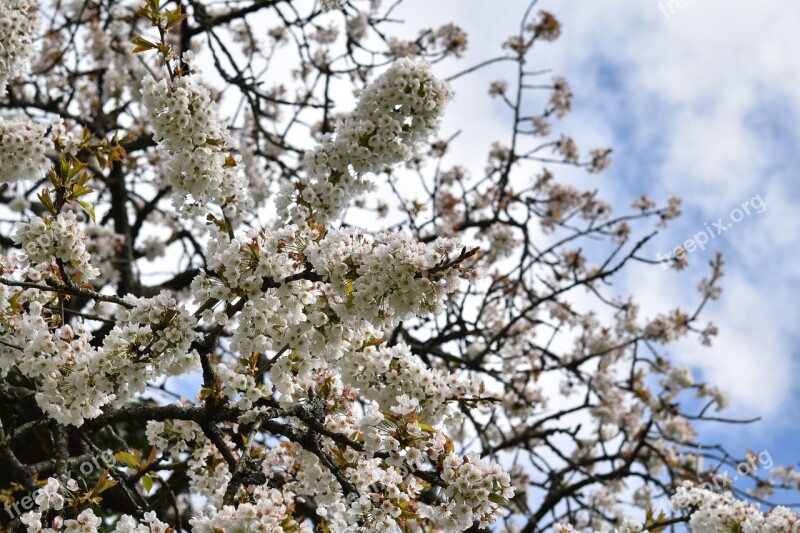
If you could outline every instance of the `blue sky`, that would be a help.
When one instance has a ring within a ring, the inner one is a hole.
[[[574,111],[555,129],[573,135],[584,150],[607,145],[614,148],[614,167],[600,177],[582,177],[585,188],[597,187],[610,203],[623,211],[632,199],[645,192],[661,203],[674,194],[684,199],[684,216],[656,238],[649,250],[653,257],[678,245],[721,217],[727,220],[732,210],[757,195],[767,205],[763,213],[746,216],[702,250],[691,253],[689,272],[679,274],[659,268],[634,269],[628,272],[619,291],[636,295],[645,317],[695,301],[694,289],[717,250],[724,252],[727,262],[723,298],[709,307],[704,315],[721,329],[713,347],[706,349],[693,340],[668,348],[676,359],[693,367],[704,379],[727,389],[733,401],[726,416],[763,416],[763,421],[748,427],[701,427],[707,439],[726,442],[734,451],[767,449],[776,463],[798,464],[800,387],[797,382],[800,347],[800,264],[797,260],[800,229],[799,185],[800,60],[800,3],[775,0],[692,0],[671,12],[667,1],[649,0],[540,0],[538,8],[553,11],[564,24],[563,37],[534,54],[531,69],[549,68],[567,78],[575,92]],[[485,59],[499,52],[499,44],[518,27],[518,19],[528,3],[522,0],[409,0],[397,16],[407,19],[410,27],[432,27],[455,20],[469,33],[471,47],[465,61]],[[465,129],[455,149],[467,167],[482,168],[488,141],[507,138],[506,122],[484,99],[489,82],[502,76],[501,67],[453,85],[457,95],[443,130]]]

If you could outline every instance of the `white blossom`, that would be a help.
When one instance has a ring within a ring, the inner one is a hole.
[[[336,126],[334,133],[323,136],[319,146],[305,155],[305,176],[283,188],[277,200],[278,211],[290,216],[295,223],[303,223],[311,216],[321,223],[337,217],[351,198],[369,190],[372,186],[367,174],[381,171],[384,167],[406,160],[412,156],[415,145],[436,131],[446,103],[452,95],[446,83],[433,76],[427,63],[401,58],[364,90],[354,111]]]
[[[209,89],[195,82],[191,76],[184,76],[171,83],[164,79],[157,81],[150,77],[143,79],[141,90],[146,118],[155,132],[155,138],[166,161],[164,172],[169,182],[178,193],[175,199],[177,208],[203,205],[210,202],[226,206],[229,217],[237,220],[249,207],[251,202],[244,194],[246,187],[243,174],[237,170],[238,160],[227,151],[233,144],[228,131],[221,121],[216,103],[212,101]],[[192,202],[186,203],[186,195],[191,195]]]
[[[86,247],[87,236],[79,226],[77,215],[71,211],[60,212],[56,217],[33,217],[29,223],[17,223],[14,239],[22,247],[25,263],[32,267],[46,267],[55,265],[55,260],[59,260],[68,268],[74,269],[83,281],[88,281],[94,279],[100,274],[99,270],[90,264],[91,256]]]
[[[740,531],[744,533],[790,533],[796,531],[800,525],[800,521],[797,514],[782,506],[778,506],[765,513],[757,503],[749,503],[734,499],[730,492],[721,494],[686,483],[678,488],[671,500],[672,506],[677,510],[694,508],[688,523],[693,533],[716,533],[720,531]]]
[[[0,97],[5,95],[8,82],[13,78],[23,73],[35,52],[33,41],[39,31],[40,20],[37,3],[31,0],[6,0],[0,4]]]
[[[47,157],[47,152],[53,149],[53,142],[46,137],[46,129],[42,126],[25,117],[7,118],[0,116],[0,183],[10,183],[25,180],[36,180],[44,178],[51,164]]]

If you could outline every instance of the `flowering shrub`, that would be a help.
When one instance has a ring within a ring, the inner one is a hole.
[[[609,292],[610,281],[631,261],[643,261],[649,235],[637,238],[633,227],[653,221],[659,228],[681,214],[677,198],[660,207],[644,196],[619,216],[596,193],[558,182],[551,168],[560,163],[598,173],[610,167],[610,148],[582,150],[566,135],[550,138],[554,122],[570,111],[573,92],[562,77],[542,82],[528,65],[534,45],[558,39],[562,29],[552,13],[528,11],[518,33],[499,45],[500,60],[516,65],[514,77],[490,82],[488,96],[508,106],[514,118],[511,143],[492,142],[484,169],[467,169],[451,157],[458,141],[437,130],[455,91],[442,77],[465,53],[469,36],[455,23],[424,30],[413,41],[389,34],[393,8],[378,0],[237,2],[133,0],[37,3],[13,0],[0,4],[0,248],[0,498],[7,505],[0,524],[11,531],[246,532],[654,531],[685,521],[695,531],[795,531],[798,517],[780,506],[766,513],[734,495],[697,488],[734,457],[724,453],[703,470],[694,422],[728,403],[724,391],[672,363],[660,347],[693,334],[709,345],[717,328],[699,324],[698,309],[720,296],[721,257],[701,284],[697,312],[679,310],[644,318],[633,299]],[[757,481],[758,497],[798,484],[794,471],[775,467],[773,476]],[[584,288],[597,297],[595,310],[581,311],[570,299]],[[609,254],[599,260],[583,251],[586,242],[609,242]],[[451,78],[455,85],[482,67],[463,66]],[[539,110],[529,90],[547,89]],[[672,497],[670,510],[655,512],[657,500]]]

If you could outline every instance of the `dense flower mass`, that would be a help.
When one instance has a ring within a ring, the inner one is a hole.
[[[198,364],[198,355],[192,348],[192,343],[201,337],[195,330],[197,320],[181,306],[171,294],[164,291],[152,298],[128,298],[133,308],[120,310],[120,318],[124,326],[116,326],[105,338],[93,370],[112,377],[115,382],[114,393],[118,402],[122,404],[134,398],[145,389],[147,382],[163,375],[180,375],[195,369]]]
[[[777,506],[767,511],[763,511],[758,504],[736,500],[730,492],[721,494],[702,488],[688,484],[678,487],[676,494],[671,498],[672,508],[692,511],[689,523],[692,533],[716,533],[722,531],[738,531],[744,533],[795,533],[800,527],[800,517],[794,512],[784,506]]]
[[[458,263],[459,242],[452,239],[442,239],[430,244],[414,243],[404,234],[379,234],[371,238],[354,229],[330,231],[324,235],[295,226],[288,226],[279,230],[267,230],[227,242],[221,236],[213,246],[213,259],[207,265],[219,278],[202,273],[193,281],[193,291],[198,305],[210,298],[230,302],[238,293],[248,296],[238,316],[238,326],[232,334],[231,348],[242,355],[290,349],[292,356],[279,358],[270,371],[270,382],[281,394],[281,401],[291,403],[306,389],[304,385],[323,359],[347,369],[354,369],[344,351],[359,348],[382,334],[377,330],[402,320],[441,309],[447,295],[459,288],[462,276],[471,274]],[[257,369],[245,365],[223,366],[217,369],[223,385],[223,395],[245,408],[271,391],[269,386],[256,384]],[[229,319],[223,311],[207,309],[201,316],[210,323],[225,324]],[[431,385],[448,380],[431,373]],[[428,405],[432,413],[439,405]]]
[[[7,118],[0,116],[0,164],[2,168],[0,175],[0,183],[11,183],[23,180],[36,180],[44,178],[50,165],[47,153],[53,149],[53,143],[46,136],[46,129],[25,117]],[[4,9],[0,5],[0,10]]]
[[[18,224],[14,240],[20,244],[24,253],[24,260],[27,265],[43,271],[50,268],[56,268],[56,261],[60,261],[68,270],[69,275],[72,271],[76,272],[80,280],[89,281],[99,275],[100,271],[90,264],[91,256],[86,249],[86,242],[88,238],[79,225],[77,215],[71,211],[66,211],[55,217],[33,217],[30,222]]]
[[[347,353],[344,357],[343,379],[349,384],[361,391],[364,397],[375,402],[384,413],[393,413],[399,415],[415,414],[420,420],[432,425],[439,424],[446,418],[454,416],[446,401],[450,399],[470,396],[479,397],[479,385],[461,380],[455,375],[427,368],[421,361],[412,354],[408,346],[400,344],[391,348],[370,346]]]
[[[196,82],[189,76],[182,76],[173,84],[164,79],[157,81],[151,77],[143,79],[141,92],[146,113],[145,117],[153,129],[166,163],[165,173],[170,184],[174,186],[178,194],[175,200],[177,209],[188,208],[212,202],[226,207],[227,215],[234,219],[240,217],[250,204],[244,193],[245,184],[241,173],[237,171],[237,159],[227,151],[232,144],[229,132],[221,122],[216,104],[212,101],[209,90]],[[186,195],[191,195],[191,202],[185,203]]]
[[[29,312],[13,322],[7,319],[18,331],[11,338],[20,348],[8,351],[0,361],[0,368],[7,372],[13,365],[27,378],[39,380],[41,386],[35,396],[38,405],[52,418],[63,424],[80,426],[87,420],[99,416],[105,406],[113,403],[123,405],[145,390],[147,382],[163,375],[178,375],[194,369],[197,364],[197,355],[189,346],[198,338],[194,328],[197,321],[184,310],[177,307],[175,300],[165,292],[151,299],[131,300],[132,309],[121,311],[126,325],[113,328],[104,339],[101,348],[93,346],[91,333],[82,326],[71,327],[67,325],[52,330],[48,324],[56,319],[46,311],[40,302],[31,302]]]
[[[0,6],[0,97],[4,96],[9,80],[23,73],[35,52],[33,41],[39,31],[40,23],[37,4],[31,0],[6,0]]]
[[[310,243],[303,253],[315,271],[329,281],[331,293],[329,300],[331,306],[342,321],[353,323],[365,319],[379,326],[442,309],[445,295],[458,289],[462,272],[457,265],[447,263],[460,248],[460,241],[453,239],[440,239],[430,244],[414,242],[405,234],[377,234],[374,239],[368,238],[360,231],[349,229],[328,232],[322,240]]]
[[[463,458],[455,454],[449,455],[444,461],[443,480],[449,485],[445,493],[454,506],[446,523],[445,530],[462,531],[468,529],[476,519],[483,526],[494,523],[503,511],[497,506],[492,504],[493,501],[509,499],[515,494],[510,485],[510,476],[497,464],[488,465],[480,460],[477,454],[469,453]]]
[[[323,136],[319,146],[305,154],[305,177],[285,187],[278,199],[278,210],[289,215],[295,223],[302,223],[312,218],[321,224],[338,217],[351,198],[371,189],[371,183],[366,174],[379,172],[386,167],[410,159],[416,144],[436,132],[445,106],[451,95],[447,84],[434,76],[426,63],[409,59],[401,59],[394,62],[389,69],[364,89],[354,111],[336,126],[334,133]]]
[[[260,487],[255,489],[252,498],[254,503],[243,503],[237,507],[229,506],[223,506],[220,510],[211,505],[199,516],[191,519],[192,530],[201,533],[214,533],[221,531],[236,533],[245,533],[253,531],[292,531],[298,533],[311,533],[312,531],[308,524],[297,524],[291,517],[291,500],[294,495],[288,494],[286,499],[279,490]]]

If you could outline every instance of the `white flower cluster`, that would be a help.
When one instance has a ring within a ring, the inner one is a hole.
[[[194,443],[192,452],[188,460],[188,473],[190,480],[190,490],[192,494],[206,498],[206,503],[217,508],[222,507],[224,495],[228,484],[231,480],[231,474],[226,462],[221,457],[217,448],[200,433]],[[229,447],[233,445],[227,440]]]
[[[446,516],[446,531],[466,531],[476,519],[481,522],[481,527],[495,522],[498,517],[502,515],[502,509],[490,500],[499,498],[507,500],[513,497],[514,491],[509,474],[503,470],[501,466],[495,463],[488,464],[481,461],[477,454],[471,452],[463,457],[453,453],[445,458],[442,478],[449,486],[443,490],[449,501]],[[442,519],[436,513],[431,519]]]
[[[221,383],[221,396],[226,397],[232,400],[236,399],[236,405],[239,409],[246,410],[251,408],[255,402],[269,395],[272,389],[256,382],[255,375],[256,369],[249,367],[240,371],[231,368],[224,363],[220,363],[216,368],[216,374]]]
[[[190,345],[201,336],[195,329],[198,321],[176,302],[175,298],[164,290],[158,295],[148,299],[127,298],[136,305],[130,310],[122,310],[119,318],[123,326],[115,326],[104,340],[101,357],[97,361],[96,371],[115,377],[115,392],[117,403],[127,402],[144,390],[148,381],[164,375],[180,375],[196,369],[199,364],[199,356]]]
[[[186,461],[188,465],[189,487],[192,495],[204,497],[206,505],[219,509],[223,506],[223,498],[232,476],[227,464],[214,444],[210,442],[198,424],[190,421],[170,420],[164,422],[148,421],[146,432],[147,440],[174,460]],[[228,436],[223,435],[223,439],[229,447],[233,446]],[[188,401],[183,401],[184,406],[190,405]]]
[[[97,533],[102,522],[101,518],[95,516],[91,509],[87,509],[83,511],[74,519],[63,520],[60,516],[54,518],[50,525],[45,527],[42,522],[42,512],[33,512],[27,513],[21,517],[21,521],[27,528],[27,532],[31,533],[63,531],[65,533]]]
[[[7,118],[0,116],[0,169],[0,183],[10,183],[25,180],[35,180],[44,178],[50,166],[50,162],[46,155],[48,151],[53,149],[53,142],[46,137],[46,129],[42,126],[25,117]],[[0,13],[4,9],[0,5]],[[0,34],[3,29],[0,25]]]
[[[219,510],[223,505],[223,496],[232,477],[227,464],[216,447],[205,435],[201,427],[194,421],[168,420],[163,422],[159,421],[148,421],[146,431],[148,442],[176,461],[186,462],[188,466],[189,485],[191,494],[205,498],[205,504]],[[222,439],[230,448],[233,444],[228,436],[223,434]],[[179,403],[185,407],[191,405],[186,399]]]
[[[267,524],[291,518],[282,508],[295,506],[295,498],[311,497],[330,531],[351,531],[354,524],[361,524],[365,531],[399,531],[404,521],[409,519],[432,523],[447,531],[463,530],[462,525],[474,519],[491,523],[500,515],[499,502],[514,495],[509,478],[498,465],[483,463],[474,454],[464,458],[456,455],[443,432],[415,420],[421,404],[417,399],[402,394],[393,404],[395,417],[410,416],[406,421],[384,418],[376,403],[368,403],[362,426],[365,443],[369,448],[371,437],[368,430],[380,425],[403,442],[383,440],[381,451],[389,457],[380,458],[352,449],[330,448],[342,472],[361,495],[354,500],[341,493],[341,486],[329,469],[316,455],[291,442],[266,450],[260,458],[262,471],[280,487],[280,493],[264,486],[240,491],[241,497],[248,496],[248,502],[233,506],[223,504],[223,495],[231,478],[227,464],[196,423],[174,420],[148,423],[147,436],[149,442],[174,458],[185,462],[187,452],[192,493],[207,498],[207,508],[195,519],[200,531],[243,531],[242,524],[249,520],[263,521]],[[322,364],[314,373],[316,378],[304,384],[326,399],[327,407],[326,427],[344,435],[357,433],[359,429],[355,407],[362,397],[337,381],[335,372]],[[443,486],[441,498],[428,505],[417,501],[426,486],[421,480],[406,474],[419,468],[427,470],[432,466],[442,473]],[[319,442],[328,447],[325,438]],[[231,446],[227,436],[222,437]]]
[[[17,223],[14,239],[16,243],[20,244],[24,253],[24,261],[27,265],[39,269],[46,268],[54,265],[56,259],[62,261],[65,266],[73,268],[77,273],[82,281],[90,281],[99,275],[100,271],[90,264],[91,257],[86,248],[85,242],[88,236],[79,227],[76,214],[70,210],[59,214],[54,218],[34,217],[29,223]]]
[[[444,449],[445,440],[442,433],[428,433],[443,444],[438,453],[430,449],[430,459],[443,474],[441,479],[450,487],[444,487],[434,502],[424,503],[419,499],[426,487],[425,483],[408,472],[424,465],[424,460],[415,463],[388,465],[386,459],[368,458],[352,449],[341,450],[342,472],[360,495],[353,493],[343,498],[336,478],[318,457],[294,443],[272,449],[265,454],[262,467],[269,477],[276,477],[285,494],[289,489],[299,498],[310,495],[317,507],[317,514],[326,521],[329,531],[362,531],[366,532],[401,531],[413,524],[410,530],[461,531],[468,529],[475,521],[485,520],[485,525],[494,522],[501,512],[497,502],[514,496],[509,477],[497,464],[486,464],[474,453],[463,458]],[[380,414],[373,422],[380,422]]]
[[[5,378],[11,368],[17,365],[20,352],[14,343],[19,326],[22,319],[22,313],[19,312],[20,307],[12,303],[24,304],[25,300],[21,299],[22,293],[18,288],[14,288],[4,285],[0,285],[0,341],[0,378]]]
[[[613,533],[648,533],[648,530],[644,529],[641,523],[639,523],[631,519],[626,517],[620,526],[613,529]],[[553,529],[553,533],[582,533],[586,530],[584,528],[579,529],[570,524],[556,524]]]
[[[147,121],[152,127],[161,152],[166,161],[165,173],[169,181],[179,193],[175,198],[176,208],[203,206],[210,202],[224,206],[225,214],[231,219],[237,219],[250,207],[250,200],[244,194],[247,184],[242,173],[237,171],[238,160],[227,151],[233,144],[228,130],[222,125],[216,103],[212,101],[209,90],[203,86],[193,82],[189,76],[179,77],[172,85],[166,80],[155,81],[151,76],[143,79],[141,92]],[[191,195],[193,202],[186,204],[186,194]]]
[[[109,385],[105,376],[95,374],[92,367],[98,352],[90,345],[91,335],[81,324],[74,327],[66,325],[51,331],[45,316],[45,310],[40,302],[32,302],[28,313],[22,316],[15,339],[22,349],[16,355],[16,367],[24,376],[41,381],[35,398],[40,408],[51,417],[61,423],[81,424],[84,419],[98,416],[102,406],[113,400],[113,395],[108,393]]]
[[[370,239],[358,230],[349,228],[328,232],[321,241],[312,243],[303,252],[316,273],[328,279],[333,293],[328,295],[330,306],[342,321],[352,324],[365,319],[377,327],[423,314],[441,311],[446,295],[458,289],[461,280],[459,268],[443,267],[451,253],[461,250],[460,242],[455,239],[438,239],[432,244],[419,243],[403,233],[381,233]]]
[[[265,279],[277,284],[299,271],[293,255],[301,252],[309,236],[301,231],[294,225],[275,230],[266,230],[261,233],[252,232],[230,241],[223,235],[219,235],[209,243],[207,267],[220,277],[224,285],[219,285],[203,290],[198,287],[192,290],[196,300],[201,303],[208,297],[225,300],[237,293],[243,292],[252,298],[262,295],[262,288]]]
[[[453,252],[460,249],[460,242],[450,239],[440,239],[431,244],[417,243],[403,233],[383,233],[371,238],[354,229],[330,231],[322,238],[295,226],[288,226],[281,229],[241,238],[215,246],[207,267],[217,272],[223,283],[216,285],[203,275],[197,278],[192,290],[198,303],[210,297],[224,300],[243,292],[253,299],[253,304],[266,309],[273,305],[273,313],[281,313],[279,326],[285,327],[295,308],[299,314],[288,323],[298,324],[302,321],[309,327],[321,327],[329,321],[329,314],[334,313],[340,322],[355,325],[365,322],[379,325],[440,309],[446,294],[458,288],[461,274],[458,266],[444,266]],[[318,280],[312,287],[307,280],[285,281],[292,276],[302,273],[304,267],[311,267]],[[327,307],[312,309],[316,295],[325,295]],[[260,344],[256,349],[269,349],[273,344]],[[258,298],[267,298],[263,306],[257,303]],[[274,303],[280,301],[280,310]]]
[[[26,68],[35,51],[33,41],[40,28],[40,19],[37,13],[38,8],[36,4],[30,0],[5,0],[0,5],[0,97],[4,96],[9,81],[23,72]]]
[[[42,521],[43,515],[50,510],[60,510],[64,508],[65,502],[64,493],[75,493],[80,490],[77,482],[72,479],[68,480],[65,488],[57,479],[50,477],[44,486],[35,492],[34,500],[38,507],[38,511],[33,511],[23,514],[20,518],[21,523],[25,526],[28,533],[52,532],[75,533],[97,533],[102,523],[102,519],[96,516],[90,507],[81,512],[73,519],[64,520],[63,516],[56,516],[48,523]],[[144,515],[146,525],[139,524],[135,519],[127,515],[123,515],[118,522],[114,531],[120,533],[167,533],[168,525],[158,520],[154,512],[149,512]]]
[[[195,422],[179,420],[170,420],[169,422],[155,421],[147,421],[146,432],[146,436],[149,443],[153,446],[169,454],[174,458],[178,458],[183,453],[189,451],[188,444],[198,438],[202,435],[202,430]]]
[[[253,503],[244,503],[236,507],[226,505],[219,509],[210,504],[199,516],[194,517],[189,521],[193,532],[202,533],[215,533],[221,531],[233,533],[246,533],[254,531],[291,531],[299,533],[311,533],[312,529],[307,523],[298,524],[291,517],[294,497],[292,493],[285,494],[275,489],[259,486],[253,490],[252,499]]]
[[[133,309],[121,312],[125,326],[117,326],[105,337],[102,348],[96,349],[90,344],[91,334],[82,326],[63,326],[51,332],[42,303],[31,302],[29,312],[22,316],[14,339],[21,350],[7,352],[15,357],[11,362],[4,357],[0,364],[4,371],[10,366],[15,366],[27,377],[40,380],[39,389],[35,397],[38,405],[51,417],[60,423],[81,426],[85,420],[100,416],[103,407],[113,402],[120,404],[125,403],[144,390],[148,381],[163,375],[178,375],[194,369],[198,363],[198,355],[190,346],[199,334],[194,331],[196,319],[177,305],[174,298],[164,292],[151,299],[131,300],[135,305]]]
[[[276,201],[279,212],[290,217],[296,223],[301,224],[312,218],[323,223],[338,217],[348,202],[355,196],[368,190],[373,186],[364,174],[379,172],[387,166],[406,160],[412,156],[415,145],[436,131],[446,103],[451,94],[447,84],[433,75],[428,64],[401,58],[364,90],[354,111],[337,125],[333,134],[324,135],[319,146],[305,155],[306,177],[284,186]]]
[[[721,494],[695,486],[690,482],[680,485],[670,501],[673,511],[687,510],[689,514],[688,525],[692,533],[717,533],[725,531],[735,531],[743,533],[794,533],[800,529],[800,516],[786,507],[777,506],[765,512],[761,510],[759,504],[736,500],[730,492]],[[616,533],[648,533],[643,525],[626,517],[621,524],[612,531]],[[554,528],[555,533],[576,533],[580,530],[569,524],[557,524]]]
[[[175,530],[166,523],[159,520],[155,512],[152,511],[143,513],[143,522],[139,522],[134,518],[128,515],[122,515],[115,527],[114,533],[168,533]],[[89,531],[81,530],[81,533],[95,533]]]
[[[81,147],[82,139],[82,135],[74,125],[70,130],[63,117],[58,116],[51,118],[50,125],[50,138],[59,148],[62,153],[76,156]]]
[[[411,475],[405,480],[401,471],[393,467],[385,469],[378,468],[371,462],[360,462],[348,473],[357,479],[364,480],[361,497],[351,503],[348,512],[333,516],[332,524],[336,524],[336,530],[357,531],[353,527],[346,524],[363,523],[369,524],[362,530],[371,532],[402,531],[403,512],[417,507],[414,500],[420,496],[424,489],[422,484]]]
[[[62,509],[65,499],[60,493],[59,495],[60,485],[59,481],[54,478],[48,478],[46,484],[36,492],[34,500],[39,507],[39,511],[45,511],[51,509],[58,510]]]
[[[5,375],[12,366],[24,375],[39,382],[35,398],[38,405],[49,416],[60,423],[79,425],[86,419],[99,416],[102,407],[114,399],[108,377],[95,371],[98,352],[90,343],[92,336],[82,324],[52,328],[49,312],[44,306],[46,301],[27,301],[28,312],[16,314],[12,308],[1,308],[0,321],[4,328],[3,345],[12,348],[0,351],[0,374]],[[14,297],[23,303],[28,298],[22,293],[16,293]],[[0,297],[6,292],[0,291]]]
[[[364,409],[364,414],[358,422],[358,429],[363,437],[365,456],[370,459],[379,454],[389,453],[389,458],[385,461],[388,465],[406,468],[409,465],[415,468],[426,465],[428,458],[443,459],[447,446],[444,433],[420,420],[417,414],[420,402],[416,399],[404,394],[397,397],[388,411],[383,411],[376,402],[367,404]]]
[[[295,392],[303,392],[298,383],[308,378],[323,358],[339,367],[345,341],[354,348],[379,335],[375,330],[403,319],[440,309],[447,295],[459,288],[462,272],[458,266],[447,263],[460,248],[457,240],[441,239],[431,244],[417,243],[404,234],[386,233],[370,238],[353,229],[330,231],[323,237],[313,231],[288,226],[277,230],[248,235],[226,242],[211,243],[208,266],[220,277],[218,282],[204,273],[195,278],[191,287],[197,304],[201,305],[210,298],[228,302],[236,295],[246,294],[249,298],[237,316],[238,325],[231,340],[231,349],[246,361],[254,353],[266,353],[287,347],[292,350],[292,359],[281,357],[270,371],[272,385],[283,395],[283,401],[291,401]],[[237,370],[232,367],[220,368],[225,396],[242,402],[243,408],[272,391],[254,381],[255,369],[241,364]],[[202,318],[213,324],[225,324],[229,320],[223,310],[207,309]],[[436,412],[439,406],[428,402],[428,415]],[[292,279],[299,274],[311,279]]]
[[[393,412],[402,416],[413,413],[430,425],[439,424],[446,416],[454,414],[444,407],[446,400],[450,398],[462,398],[470,394],[477,396],[477,392],[465,381],[452,374],[430,369],[412,354],[408,346],[401,344],[390,348],[369,346],[361,350],[354,350],[345,355],[346,365],[342,365],[343,379],[350,385],[358,389],[365,399],[375,401],[384,413]]]
[[[360,42],[366,36],[368,27],[369,17],[367,13],[359,12],[354,16],[347,19],[346,28],[347,37],[351,40],[356,43]]]
[[[749,503],[739,500],[735,500],[730,492],[720,494],[688,484],[679,487],[671,502],[674,509],[693,509],[689,523],[692,533],[716,533],[722,531],[738,531],[744,533],[794,533],[800,528],[800,516],[786,507],[777,506],[766,512],[762,511],[757,503]]]
[[[26,528],[27,533],[98,533],[103,522],[101,518],[95,515],[90,507],[81,512],[73,519],[64,520],[62,516],[56,516],[48,523],[42,520],[43,511],[29,512],[20,517],[20,521]],[[140,523],[134,518],[128,515],[122,515],[118,521],[113,531],[115,533],[167,533],[174,530],[169,525],[157,519],[156,512],[146,512],[144,516],[144,523]],[[56,480],[49,478],[48,486],[51,480],[58,484]]]

